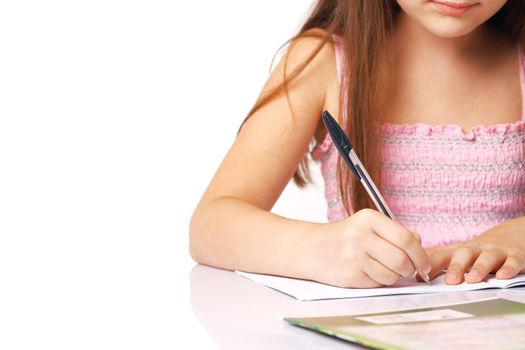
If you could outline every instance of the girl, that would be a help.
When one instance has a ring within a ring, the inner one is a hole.
[[[197,262],[227,269],[234,269],[314,280],[342,287],[376,287],[393,284],[402,276],[430,272],[431,279],[446,269],[445,281],[450,284],[479,282],[493,271],[499,279],[508,279],[525,270],[525,104],[525,62],[522,49],[525,45],[525,0],[320,0],[272,74],[229,151],[194,212],[190,225],[190,252]],[[305,152],[320,162],[331,222],[323,224],[286,219],[269,212],[291,176],[301,186],[308,181]],[[375,210],[367,195],[340,159],[320,120],[323,109],[337,116],[399,222],[394,222]]]

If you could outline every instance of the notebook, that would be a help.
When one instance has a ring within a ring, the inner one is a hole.
[[[493,299],[446,306],[365,315],[307,318],[286,317],[284,320],[294,325],[356,343],[373,349],[392,350],[440,350],[444,349],[467,350],[491,350],[496,349],[500,350],[521,349],[525,348],[525,304],[503,299]]]
[[[497,288],[508,288],[521,286],[525,286],[525,274],[519,275],[512,279],[506,280],[498,280],[492,274],[483,282],[471,284],[464,282],[458,285],[447,285],[444,281],[444,274],[433,280],[430,286],[423,282],[418,282],[415,278],[402,278],[395,285],[386,287],[365,289],[347,288],[342,288],[311,281],[269,275],[248,273],[239,271],[236,271],[238,274],[263,285],[291,296],[301,301],[305,301],[329,299],[351,298],[375,296],[405,294],[440,293],[445,292],[464,291]]]

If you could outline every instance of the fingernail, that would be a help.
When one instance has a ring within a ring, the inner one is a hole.
[[[511,274],[510,270],[506,269],[502,269],[498,271],[497,274],[498,275],[501,277],[506,278],[510,275],[511,275]]]
[[[471,270],[468,274],[468,276],[472,278],[476,278],[479,277],[480,273],[478,269],[475,269]]]
[[[432,264],[429,263],[425,264],[425,265],[422,271],[423,272],[427,274],[431,271],[431,265]]]
[[[448,278],[451,279],[456,280],[458,277],[458,275],[456,271],[449,271],[448,273],[447,271]]]

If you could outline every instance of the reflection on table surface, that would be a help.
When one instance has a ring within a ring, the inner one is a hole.
[[[423,307],[439,306],[498,297],[525,303],[525,287],[516,288],[433,294],[387,296],[368,298],[329,300],[300,302],[291,297],[256,283],[232,272],[196,264],[190,273],[191,295],[191,304],[194,313],[221,348],[230,349],[266,349],[270,348],[287,349],[305,348],[310,349],[348,349],[351,345],[358,350],[363,348],[340,340],[292,326],[283,321],[283,317],[298,317],[351,315],[367,313],[384,312]]]

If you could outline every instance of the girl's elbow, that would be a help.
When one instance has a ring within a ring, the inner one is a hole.
[[[198,210],[195,210],[190,219],[189,228],[189,252],[191,257],[195,262],[199,263],[203,262],[200,246],[199,244],[200,240],[200,236],[202,236],[200,228],[201,224],[201,219]]]

